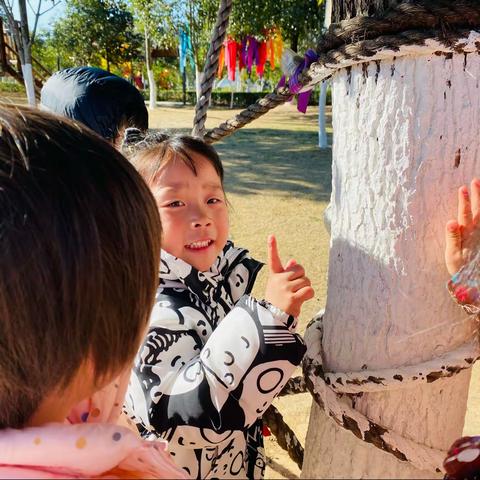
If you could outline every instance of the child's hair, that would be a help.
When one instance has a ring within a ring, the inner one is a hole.
[[[92,361],[98,383],[114,378],[133,358],[146,327],[158,281],[161,226],[155,202],[147,186],[126,159],[109,144],[78,123],[37,110],[0,105],[0,428],[23,427],[47,395],[68,386],[82,364],[88,359]]]
[[[224,170],[219,156],[215,149],[200,138],[186,135],[170,135],[164,132],[152,133],[143,136],[139,130],[132,128],[126,130],[122,150],[127,153],[131,162],[140,174],[149,185],[152,185],[162,166],[172,161],[179,161],[183,162],[197,175],[195,163],[190,154],[194,153],[202,156],[211,163],[219,177],[223,187]]]

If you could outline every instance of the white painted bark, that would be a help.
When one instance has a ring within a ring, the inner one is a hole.
[[[152,69],[148,69],[150,70],[147,70],[149,86],[149,108],[151,109],[155,109],[156,107],[157,91],[157,86],[155,80],[154,73]]]
[[[333,126],[335,134],[333,156],[331,243],[327,307],[324,319],[324,357],[327,371],[354,371],[410,365],[430,359],[460,346],[473,335],[474,326],[450,299],[445,287],[447,276],[443,258],[445,221],[455,216],[456,188],[478,174],[480,107],[480,56],[469,54],[411,56],[371,63],[365,76],[360,65],[339,71],[333,78]],[[419,443],[446,450],[462,433],[470,375],[467,370],[453,377],[415,388],[365,394],[357,401],[356,408],[375,422]],[[315,405],[311,412],[302,477],[307,478],[434,478],[442,475],[418,470],[371,445],[361,442],[353,434],[338,427]]]
[[[30,63],[21,65],[23,78],[27,96],[28,104],[31,106],[36,106],[35,88],[34,81],[32,66]]]

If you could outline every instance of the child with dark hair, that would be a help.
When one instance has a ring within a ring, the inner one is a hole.
[[[124,79],[104,70],[93,67],[75,67],[58,71],[49,78],[43,87],[41,93],[41,108],[81,122],[112,143],[116,146],[120,145],[126,128],[133,127],[145,132],[148,127],[148,112],[143,97],[137,88]]]
[[[259,301],[249,295],[262,264],[250,257],[247,250],[235,247],[228,239],[229,229],[227,204],[223,184],[223,169],[219,156],[213,148],[196,137],[159,135],[152,136],[134,145],[131,161],[151,188],[158,206],[163,227],[160,281],[147,335],[137,357],[126,400],[126,412],[136,423],[143,437],[167,439],[174,461],[192,478],[262,478],[265,470],[261,417],[302,359],[305,349],[303,341],[295,331],[302,304],[313,296],[314,292],[302,266],[291,260],[284,266],[280,260],[274,236],[269,239],[269,275],[264,300]]]
[[[37,110],[0,106],[0,478],[182,478],[181,471],[172,464],[162,442],[144,442],[128,429],[113,424],[119,416],[124,390],[113,379],[127,375],[146,329],[158,279],[161,226],[154,199],[135,169],[110,145],[79,124]],[[77,405],[91,397],[87,410],[83,411]]]

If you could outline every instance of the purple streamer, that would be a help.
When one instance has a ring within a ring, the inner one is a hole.
[[[310,49],[304,54],[304,59],[300,62],[292,76],[288,80],[289,90],[294,94],[298,94],[297,101],[297,107],[298,111],[305,113],[307,109],[312,90],[304,91],[306,92],[299,93],[303,86],[301,84],[299,80],[300,76],[304,70],[309,68],[311,64],[317,60],[318,56],[314,50]],[[284,75],[279,82],[278,87],[285,86],[286,80]]]

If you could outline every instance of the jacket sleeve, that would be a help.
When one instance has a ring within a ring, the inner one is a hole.
[[[142,429],[144,434],[150,432],[167,439],[171,438],[175,430],[196,427],[201,432],[209,430],[210,434],[199,434],[195,444],[196,449],[214,445],[219,435],[232,430],[243,430],[251,425],[260,417],[283,387],[303,356],[305,349],[303,340],[296,333],[293,318],[248,296],[243,296],[219,324],[203,345],[201,329],[205,323],[200,312],[191,307],[165,312],[157,311],[160,326],[155,326],[154,320],[136,363],[127,397],[127,411]]]

